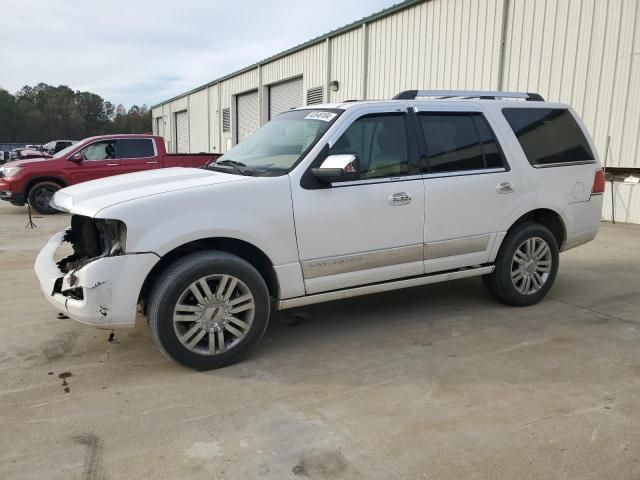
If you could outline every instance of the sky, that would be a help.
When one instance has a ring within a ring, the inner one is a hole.
[[[2,0],[0,38],[0,87],[14,93],[23,86],[42,82],[54,85],[67,85],[74,90],[91,91],[116,104],[150,106],[299,44],[395,4],[400,0],[243,0],[230,1],[208,0],[115,0],[109,1],[63,0]]]

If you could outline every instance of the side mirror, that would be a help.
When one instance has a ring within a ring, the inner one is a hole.
[[[312,172],[318,180],[327,183],[342,181],[355,180],[359,179],[360,166],[358,157],[353,154],[340,154],[328,156],[319,167],[312,169]]]
[[[84,158],[83,154],[80,152],[75,152],[70,158],[69,156],[69,160],[74,162],[75,163],[79,163],[83,162]]]

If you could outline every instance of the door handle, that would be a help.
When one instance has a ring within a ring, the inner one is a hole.
[[[507,181],[506,182],[502,182],[498,184],[496,188],[497,192],[497,193],[502,194],[512,193],[514,190],[513,185],[511,182]]]
[[[158,162],[156,161],[147,161],[146,164],[158,164]]]
[[[109,167],[115,166],[119,166],[119,164],[117,163],[108,163],[107,166],[111,166]]]
[[[411,196],[406,192],[399,192],[388,195],[388,203],[391,205],[396,206],[409,204],[411,201]]]

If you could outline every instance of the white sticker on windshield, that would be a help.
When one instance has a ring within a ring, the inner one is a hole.
[[[303,119],[319,120],[327,122],[331,121],[331,120],[337,116],[337,114],[335,113],[323,111],[314,111],[310,113]]]

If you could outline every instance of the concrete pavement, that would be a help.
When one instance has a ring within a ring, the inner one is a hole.
[[[47,238],[69,222],[65,215],[35,218],[36,230],[26,229],[26,210],[4,204],[0,206],[0,454],[1,479],[254,479],[595,479],[640,478],[640,226],[604,224],[596,241],[561,255],[560,274],[548,298],[537,306],[519,309],[499,305],[486,294],[477,278],[319,305],[298,310],[308,315],[298,319],[289,312],[276,313],[262,345],[244,362],[215,372],[195,373],[166,360],[153,345],[144,322],[131,331],[117,331],[110,343],[109,333],[59,318],[39,292],[32,262]]]

